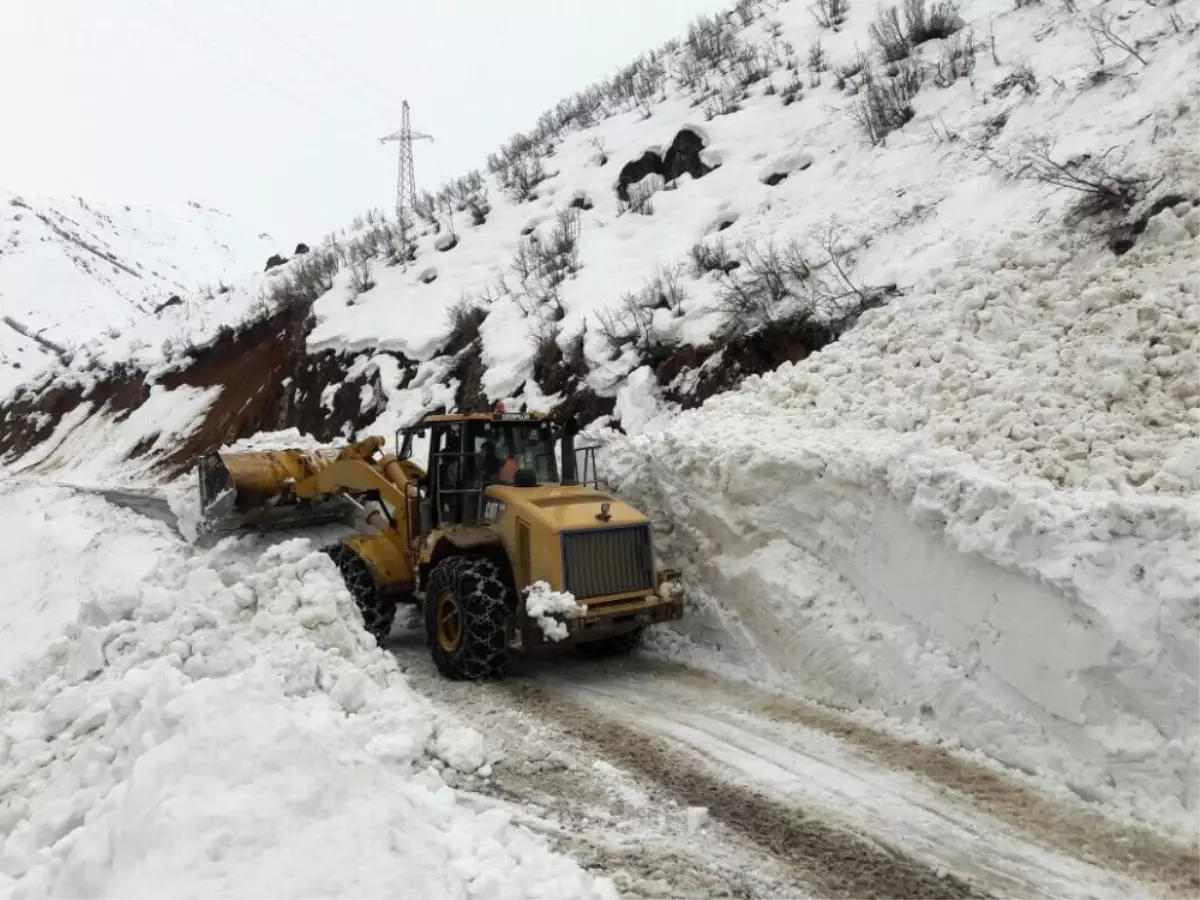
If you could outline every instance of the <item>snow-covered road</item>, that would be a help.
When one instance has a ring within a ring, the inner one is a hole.
[[[837,712],[646,655],[625,661],[585,662],[568,653],[522,662],[503,684],[461,685],[437,680],[418,632],[401,630],[389,645],[417,690],[448,704],[487,733],[505,735],[507,758],[485,789],[518,801],[536,802],[566,822],[590,822],[593,832],[611,816],[620,835],[641,833],[641,846],[655,848],[648,862],[631,853],[618,860],[626,870],[663,869],[662,847],[674,848],[674,875],[697,867],[722,888],[755,896],[804,893],[826,896],[1026,896],[1071,897],[1190,896],[1196,891],[1197,851],[1103,818],[1078,800],[1054,798],[984,765],[968,762],[937,747],[904,741],[854,722]],[[579,791],[579,777],[530,781],[528,767],[550,758],[578,773],[603,773],[615,782],[608,810],[595,791]],[[738,856],[768,858],[784,880],[748,883],[729,877]],[[695,806],[708,810],[704,837],[673,834]],[[631,873],[625,885],[638,894],[639,879]],[[641,805],[627,803],[630,792],[640,795]],[[588,828],[570,835],[577,844]]]

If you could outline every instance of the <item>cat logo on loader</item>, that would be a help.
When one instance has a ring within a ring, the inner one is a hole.
[[[584,483],[578,478],[574,419],[561,424],[561,473],[556,460],[554,423],[546,415],[500,412],[434,415],[396,433],[395,453],[382,453],[386,439],[374,436],[340,448],[313,450],[222,451],[204,458],[198,470],[205,531],[294,527],[332,521],[357,521],[359,530],[325,549],[337,565],[372,634],[381,641],[389,634],[399,603],[417,604],[422,611],[427,642],[439,671],[456,680],[503,676],[511,652],[528,650],[548,641],[538,623],[525,613],[524,592],[537,581],[573,594],[586,613],[561,620],[568,635],[558,644],[574,644],[581,652],[597,655],[626,652],[636,647],[646,626],[683,617],[683,593],[677,572],[656,569],[650,522],[645,515],[597,486],[593,448],[584,448]],[[428,440],[427,467],[414,462],[414,447]],[[593,478],[586,482],[589,459]]]

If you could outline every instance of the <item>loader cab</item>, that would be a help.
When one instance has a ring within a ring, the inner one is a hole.
[[[483,521],[484,490],[491,484],[509,484],[520,488],[559,482],[554,437],[550,420],[498,413],[459,418],[428,419],[416,427],[405,430],[397,454],[400,459],[412,458],[427,436],[428,442],[421,531],[425,533],[435,527],[478,524]]]

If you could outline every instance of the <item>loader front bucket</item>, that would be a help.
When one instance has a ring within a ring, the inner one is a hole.
[[[210,454],[201,459],[198,468],[201,512],[201,531],[206,533],[293,528],[351,520],[358,507],[347,498],[335,495],[309,499],[296,497],[293,485],[310,475],[314,465],[320,465],[323,460],[304,450],[281,450]]]

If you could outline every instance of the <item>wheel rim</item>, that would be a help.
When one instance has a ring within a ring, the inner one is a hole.
[[[439,645],[443,651],[450,653],[455,652],[460,646],[462,635],[462,621],[461,612],[456,596],[451,592],[447,591],[438,595],[436,607],[437,627],[437,637]]]

